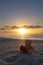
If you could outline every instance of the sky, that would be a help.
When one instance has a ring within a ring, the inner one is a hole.
[[[16,26],[29,25],[39,25],[43,26],[43,0],[0,0],[0,26],[7,26],[5,25],[11,26],[16,25]]]

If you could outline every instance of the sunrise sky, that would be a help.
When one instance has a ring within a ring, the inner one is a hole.
[[[43,0],[0,0],[0,26],[10,25],[8,26],[13,25],[21,26],[24,25],[39,25],[43,26]]]
[[[43,26],[43,0],[0,0],[0,34],[1,32],[0,36],[2,33],[6,33],[11,34],[9,33],[14,34],[15,31],[15,35],[17,33],[18,34],[19,29],[17,30],[13,29],[14,27],[12,26],[22,26],[26,25],[27,26]],[[43,27],[38,28],[34,28],[34,27],[33,28],[31,27],[31,30],[29,27],[27,34],[43,34]],[[22,33],[25,33],[23,31],[22,29]],[[4,26],[8,26],[9,27],[4,27]],[[21,28],[20,31],[19,33],[21,33]],[[9,29],[9,30],[8,31],[8,29]],[[39,33],[39,31],[40,31],[40,32]]]

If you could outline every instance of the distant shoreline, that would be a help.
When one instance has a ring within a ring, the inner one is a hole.
[[[43,40],[41,40],[35,39],[37,40],[33,39],[21,39],[17,38],[19,39],[13,38],[12,38],[0,37],[0,42],[1,40],[5,40],[8,41],[6,40],[11,41],[17,40],[15,41],[21,40],[19,41],[31,40],[35,42],[39,42],[39,43],[43,42]]]

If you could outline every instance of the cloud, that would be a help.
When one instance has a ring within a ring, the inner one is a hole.
[[[43,26],[37,26],[39,25],[34,26],[30,25],[32,26],[27,26],[25,25],[20,27],[16,26],[4,26],[0,28],[0,30],[10,30],[19,28],[23,27],[22,28],[24,27],[25,28],[33,28],[31,29],[38,28],[43,28]]]
[[[4,26],[0,28],[0,30],[10,30],[12,28],[9,26]]]
[[[43,28],[43,26],[37,26],[39,25],[34,26],[30,25],[32,26],[28,26],[24,25],[23,27],[28,28]]]
[[[17,29],[19,27],[15,26],[11,26],[11,29]]]

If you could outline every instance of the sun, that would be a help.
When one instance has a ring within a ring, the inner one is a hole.
[[[27,30],[24,28],[19,28],[18,31],[19,34],[24,35],[26,34]]]

